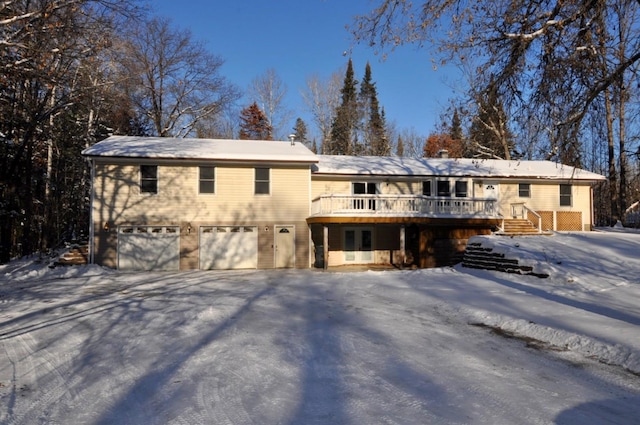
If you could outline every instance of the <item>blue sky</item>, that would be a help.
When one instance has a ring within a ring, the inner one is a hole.
[[[395,122],[397,130],[413,129],[419,134],[426,136],[433,131],[440,112],[456,93],[454,88],[460,85],[454,68],[433,70],[429,50],[406,45],[391,53],[384,61],[365,45],[355,45],[345,26],[352,23],[354,15],[367,13],[373,6],[368,0],[243,0],[230,1],[216,0],[154,0],[151,8],[156,15],[170,18],[177,27],[190,29],[195,39],[204,42],[209,50],[226,61],[219,73],[245,91],[254,78],[263,75],[269,69],[274,69],[287,88],[286,106],[294,112],[291,127],[298,116],[303,118],[311,130],[316,130],[299,93],[306,88],[306,79],[313,74],[325,79],[334,72],[344,68],[349,58],[343,52],[350,52],[357,80],[362,78],[367,60],[371,63],[373,79],[377,86],[380,104],[384,107],[388,122]],[[252,100],[242,99],[242,106],[246,106]]]

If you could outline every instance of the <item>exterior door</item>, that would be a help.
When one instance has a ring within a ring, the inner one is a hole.
[[[275,226],[275,268],[291,268],[295,267],[295,230],[294,226]]]
[[[492,199],[496,200],[498,199],[499,189],[499,185],[496,183],[485,183],[484,186],[484,198],[487,199]]]
[[[344,230],[344,249],[345,263],[361,264],[372,263],[373,261],[373,232],[371,228],[349,228]]]

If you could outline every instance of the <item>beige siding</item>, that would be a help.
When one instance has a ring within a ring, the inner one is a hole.
[[[529,198],[518,197],[518,183],[500,183],[500,207],[504,215],[508,216],[511,203],[523,203],[529,208],[535,211],[572,212],[582,212],[582,226],[584,230],[588,230],[591,225],[591,217],[590,213],[591,203],[591,189],[589,185],[572,183],[572,206],[560,206],[560,194],[559,183],[531,183],[530,187],[531,195]]]
[[[260,268],[274,268],[273,237],[273,227],[278,224],[296,226],[296,268],[309,268],[309,234],[305,219],[309,216],[310,171],[308,167],[271,166],[270,179],[270,195],[254,195],[254,167],[232,166],[216,166],[215,194],[199,194],[199,165],[176,166],[159,164],[158,169],[158,194],[141,194],[139,188],[139,165],[120,164],[116,165],[98,163],[95,167],[93,214],[95,234],[95,262],[115,268],[117,252],[117,226],[124,224],[179,224],[181,231],[181,269],[196,269],[199,264],[198,239],[200,225],[249,225],[258,227],[258,264]],[[110,229],[105,231],[105,222]]]
[[[139,167],[135,165],[97,165],[94,207],[94,221],[98,223],[109,221],[120,223],[135,222],[147,223],[151,222],[212,221],[237,222],[258,221],[297,221],[306,219],[309,212],[309,184],[310,172],[308,168],[271,168],[271,193],[267,195],[254,195],[254,167],[216,167],[216,194],[198,194],[198,166],[158,166],[158,194],[141,194],[139,190]]]

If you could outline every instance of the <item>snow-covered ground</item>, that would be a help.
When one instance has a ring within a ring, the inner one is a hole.
[[[311,424],[631,424],[640,422],[640,234],[616,231],[513,238],[481,237],[484,244],[523,260],[551,276],[547,279],[461,268],[351,273],[319,270],[121,273],[93,266],[50,269],[32,261],[17,261],[0,267],[0,424]]]

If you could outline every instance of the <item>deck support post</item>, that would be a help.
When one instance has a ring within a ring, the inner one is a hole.
[[[406,255],[405,249],[406,235],[406,226],[402,225],[400,228],[400,263],[399,267],[402,269],[405,263]]]
[[[328,266],[329,246],[328,247],[329,237],[328,226],[324,225],[326,226],[323,226],[323,270],[327,270]]]

